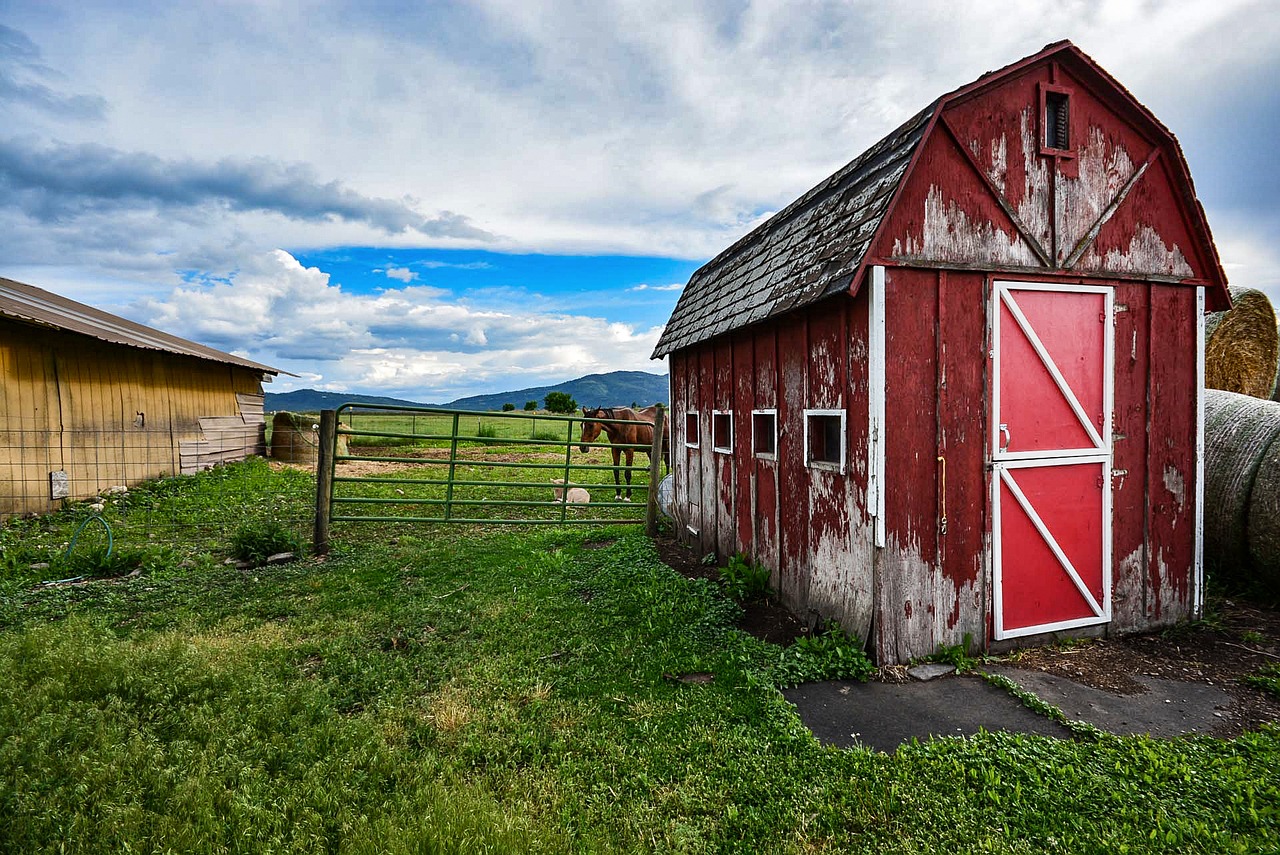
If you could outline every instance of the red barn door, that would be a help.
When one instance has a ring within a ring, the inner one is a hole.
[[[1113,355],[1113,293],[1109,287],[996,282],[993,295],[992,502],[995,639],[1000,639],[1103,623],[1110,621],[1112,359]]]

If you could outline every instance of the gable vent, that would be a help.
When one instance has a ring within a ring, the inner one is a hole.
[[[1069,114],[1070,98],[1066,92],[1045,92],[1045,107],[1044,128],[1045,132],[1044,147],[1059,150],[1066,150],[1070,148]]]

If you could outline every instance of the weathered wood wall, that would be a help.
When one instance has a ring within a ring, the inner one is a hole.
[[[697,410],[702,433],[698,448],[678,447],[684,458],[676,468],[677,494],[698,549],[724,556],[740,551],[769,567],[784,602],[799,614],[834,618],[854,634],[868,638],[880,662],[904,662],[965,638],[984,648],[991,640],[990,379],[988,309],[993,275],[970,271],[894,268],[887,271],[886,547],[873,549],[867,503],[867,296],[831,299],[817,309],[753,327],[713,344],[672,354],[673,417],[682,429],[690,407]],[[1181,286],[1078,279],[1072,281],[1116,287],[1114,468],[1113,491],[1113,632],[1170,625],[1191,615],[1194,560],[1195,431],[1194,350],[1169,346],[1183,330],[1195,329],[1195,290]],[[846,475],[804,467],[804,409],[843,409],[847,412]],[[761,459],[751,454],[751,409],[778,408],[777,459]],[[734,454],[712,451],[711,411],[732,410],[735,424]]]
[[[866,638],[871,630],[872,580],[870,537],[865,503],[867,443],[866,298],[830,300],[823,313],[801,314],[671,356],[673,417],[678,428],[677,503],[688,516],[685,535],[700,551],[728,555],[741,552],[770,568],[774,587],[796,613],[837,619],[851,633]],[[804,464],[804,409],[846,409],[846,473],[807,468]],[[750,446],[753,409],[777,409],[777,448],[774,458],[755,457]],[[735,431],[732,453],[715,452],[712,446],[712,411],[732,411]],[[697,410],[702,431],[697,448],[687,447],[683,430],[689,410]]]
[[[1226,300],[1220,269],[1179,149],[1167,130],[1102,73],[1082,63],[1032,62],[950,99],[933,119],[862,263],[886,266],[886,544],[873,548],[867,500],[868,305],[864,283],[851,283],[850,296],[839,295],[671,354],[673,413],[680,424],[689,408],[699,411],[703,437],[676,469],[678,493],[700,548],[721,554],[744,551],[773,568],[776,586],[793,610],[838,618],[852,633],[869,638],[881,662],[905,661],[970,637],[984,647],[992,636],[990,301],[995,279],[1111,286],[1115,289],[1111,632],[1153,628],[1185,619],[1195,611],[1196,515],[1197,287],[1206,285],[1211,304]],[[803,443],[805,407],[847,411],[847,476],[805,467]],[[778,458],[764,461],[750,454],[750,410],[778,408]],[[1063,149],[1045,145],[1042,95],[1049,90],[1069,94],[1069,140]],[[738,435],[732,455],[711,452],[711,412],[732,408]],[[846,248],[831,246],[833,260]]]
[[[77,334],[3,321],[0,350],[0,515],[54,510],[61,502],[50,498],[50,472],[67,472],[71,498],[87,498],[111,486],[131,484],[265,451],[260,373],[249,369],[179,355],[115,345]]]

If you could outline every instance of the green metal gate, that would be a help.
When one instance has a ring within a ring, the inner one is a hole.
[[[656,485],[660,470],[664,412],[659,408],[652,444],[612,446],[604,442],[579,443],[583,422],[623,423],[615,419],[586,419],[581,415],[550,415],[520,411],[488,412],[348,403],[321,413],[315,539],[316,552],[327,551],[331,523],[388,522],[547,525],[647,524],[652,530],[656,522]],[[615,469],[610,454],[599,450],[615,448],[648,454],[648,464],[628,467],[620,460],[619,481],[628,468],[637,502],[619,501],[614,498]],[[589,502],[574,502],[573,487],[589,491]],[[553,490],[563,490],[559,500]]]

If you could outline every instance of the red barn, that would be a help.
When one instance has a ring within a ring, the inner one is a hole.
[[[697,271],[688,283],[654,352],[670,358],[676,502],[683,535],[704,551],[744,554],[772,569],[774,585],[793,611],[837,620],[887,664],[922,656],[970,636],[975,646],[990,650],[1061,632],[1083,635],[1140,630],[1174,623],[1197,613],[1202,603],[1202,327],[1205,311],[1228,306],[1224,275],[1184,159],[1172,133],[1097,64],[1069,42],[1062,42],[945,95]]]

